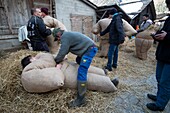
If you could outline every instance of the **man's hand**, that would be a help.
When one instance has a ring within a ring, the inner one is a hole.
[[[163,33],[157,34],[156,34],[154,38],[158,40],[164,40],[164,38],[167,34],[167,32],[163,31],[161,32]]]
[[[100,34],[97,34],[97,37],[100,37]]]

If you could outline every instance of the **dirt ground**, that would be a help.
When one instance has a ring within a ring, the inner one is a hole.
[[[148,52],[148,56],[147,60],[141,60],[136,57],[135,52],[135,47],[133,41],[131,46],[123,46],[120,48],[119,55],[118,68],[113,70],[113,71],[108,73],[107,77],[108,75],[112,79],[116,77],[119,78],[120,82],[118,86],[118,90],[112,93],[108,93],[93,91],[87,91],[86,97],[87,97],[88,104],[84,107],[77,108],[73,109],[69,109],[67,105],[71,100],[75,98],[76,94],[76,89],[60,89],[50,92],[42,94],[34,94],[26,92],[23,88],[20,79],[20,77],[22,70],[20,63],[20,60],[25,56],[29,54],[35,54],[37,53],[26,50],[22,50],[15,52],[7,53],[0,53],[1,57],[0,64],[1,67],[0,72],[0,112],[2,113],[13,112],[11,113],[27,112],[40,113],[44,112],[49,113],[53,112],[58,113],[154,113],[147,109],[145,105],[149,102],[153,102],[146,97],[147,93],[151,93],[155,94],[157,90],[155,76],[155,70],[156,64],[155,55],[156,45],[153,45]],[[102,68],[106,65],[108,59],[104,58],[95,57],[92,65]],[[74,60],[75,56],[69,53],[68,58],[71,62]],[[170,109],[170,104],[169,104],[162,113],[169,113]]]

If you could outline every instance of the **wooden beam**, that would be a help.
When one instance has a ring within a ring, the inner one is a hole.
[[[13,34],[15,33],[13,32],[11,23],[9,15],[8,8],[7,9],[8,3],[7,5],[5,0],[3,3],[5,7],[3,8],[5,8],[5,12],[7,19],[8,24],[10,32]]]
[[[107,9],[103,14],[100,19],[102,19],[105,15],[107,13]]]

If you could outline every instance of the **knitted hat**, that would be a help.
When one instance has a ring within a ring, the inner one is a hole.
[[[48,8],[41,8],[41,12],[44,12],[47,16],[48,14]]]
[[[113,9],[109,11],[110,16],[111,15],[115,15],[113,14],[117,13],[117,9],[115,8],[114,8]]]
[[[61,31],[61,29],[59,28],[54,28],[53,33],[52,32],[54,39],[55,37],[55,41],[59,40],[57,38],[57,33]]]

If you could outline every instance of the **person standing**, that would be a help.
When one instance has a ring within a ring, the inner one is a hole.
[[[165,108],[167,104],[170,99],[170,15],[166,20],[164,24],[163,28],[162,28],[160,33],[155,35],[154,38],[155,40],[159,42],[157,48],[156,53],[156,57],[157,61],[156,72],[157,88],[157,95],[147,94],[148,98],[152,99],[152,100],[156,102],[152,103],[149,103],[146,105],[148,109],[152,110],[153,111],[163,111]],[[168,8],[170,11],[170,0],[167,0],[165,1]]]
[[[46,29],[46,27],[41,17],[41,10],[38,8],[33,8],[31,9],[31,13],[32,17],[29,20],[27,25],[28,37],[30,39],[31,45],[33,49],[33,51],[44,51],[49,52],[49,50],[48,46],[46,42],[46,37],[50,35],[51,35],[51,31],[50,29]]]
[[[117,68],[118,54],[118,50],[119,44],[122,44],[123,43],[125,39],[125,35],[124,31],[123,24],[121,17],[117,11],[118,10],[114,8],[109,12],[109,16],[113,17],[112,18],[112,20],[108,27],[103,31],[100,34],[100,36],[102,36],[109,32],[109,45],[110,43],[108,53],[108,59],[107,66],[105,66],[106,69],[110,71],[112,71],[112,67],[115,68]]]
[[[143,21],[140,26],[138,30],[137,31],[138,33],[143,31],[149,27],[153,22],[152,21],[149,17],[149,14],[144,14],[142,19]]]
[[[77,98],[74,100],[70,102],[69,107],[78,107],[82,106],[86,104],[85,95],[87,87],[87,75],[88,69],[94,57],[98,50],[93,40],[86,36],[78,32],[69,32],[59,29],[61,28],[56,29],[56,27],[53,31],[53,36],[59,40],[60,40],[61,44],[61,46],[59,52],[55,58],[56,63],[58,64],[63,61],[64,57],[70,52],[76,55],[78,55],[77,56],[76,60],[79,65],[77,79]]]

